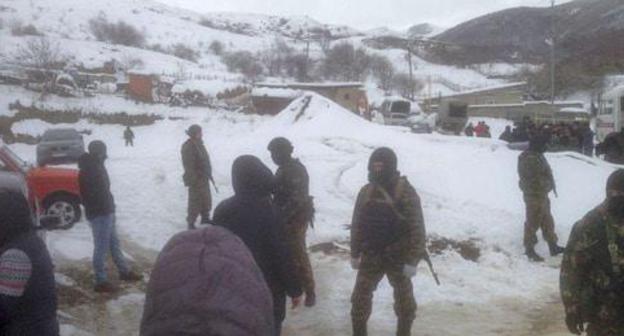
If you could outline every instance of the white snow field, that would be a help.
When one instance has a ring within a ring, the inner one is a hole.
[[[406,129],[386,127],[363,120],[319,95],[307,94],[294,102],[277,117],[261,117],[200,108],[172,109],[171,113],[186,119],[158,121],[155,125],[135,128],[135,147],[123,147],[123,126],[101,126],[80,122],[79,128],[90,128],[93,133],[84,140],[103,139],[109,146],[108,168],[117,205],[118,228],[127,254],[148,274],[157,253],[171,236],[185,229],[186,191],[181,179],[180,146],[186,138],[184,130],[195,122],[204,127],[204,138],[212,159],[219,193],[215,195],[216,202],[232,195],[229,166],[238,155],[254,154],[275,170],[265,146],[274,136],[285,136],[293,142],[296,156],[308,167],[317,210],[315,228],[308,233],[309,245],[327,242],[347,242],[350,233],[343,227],[349,223],[356,193],[366,183],[368,158],[375,147],[388,146],[398,153],[400,170],[416,188],[422,200],[428,236],[462,240],[474,239],[482,254],[477,262],[469,261],[451,249],[432,257],[443,286],[436,286],[423,262],[413,283],[419,309],[412,335],[565,335],[558,295],[558,258],[550,258],[543,264],[529,263],[524,256],[522,243],[524,206],[517,184],[516,162],[519,152],[509,150],[499,140],[413,134]],[[49,233],[47,239],[63,284],[82,283],[84,288],[75,289],[76,302],[60,307],[63,335],[138,335],[144,285],[125,287],[119,296],[111,301],[90,292],[92,240],[88,225],[83,219],[72,230]],[[284,328],[284,335],[348,335],[350,331],[350,296],[356,273],[350,269],[348,253],[316,253],[311,254],[318,285],[318,306],[289,312]],[[565,244],[572,224],[603,200],[606,177],[616,168],[597,159],[588,159],[572,153],[547,154],[559,189],[559,198],[550,195],[560,241]],[[376,292],[373,315],[369,323],[371,335],[391,335],[395,327],[391,286],[384,279]],[[46,126],[44,122],[29,120],[13,125],[22,132],[37,132]],[[11,145],[18,153],[31,161],[35,160],[35,146]],[[537,252],[547,255],[546,245],[540,242]],[[308,109],[301,109],[309,99]]]

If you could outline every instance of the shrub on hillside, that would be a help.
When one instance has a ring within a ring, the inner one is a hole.
[[[393,85],[401,96],[407,99],[413,99],[415,94],[422,90],[424,88],[424,84],[420,81],[416,79],[411,78],[408,74],[401,73],[394,76]]]
[[[371,58],[364,48],[355,48],[352,43],[345,42],[337,45],[328,50],[326,56],[321,65],[321,71],[324,78],[332,80],[353,81],[361,81],[365,79],[370,71]]]
[[[241,73],[251,80],[255,80],[263,74],[264,70],[262,66],[250,51],[239,51],[237,52],[223,54],[222,59],[223,63],[227,66],[228,70],[232,72],[237,72]]]
[[[11,28],[11,32],[13,36],[43,36],[43,32],[42,34],[34,25],[30,24],[24,26],[19,22],[15,22]]]
[[[222,55],[225,49],[225,47],[223,43],[217,40],[215,40],[210,44],[209,49],[214,55],[218,55],[218,56]]]
[[[198,58],[200,57],[200,53],[197,51],[186,45],[181,43],[178,43],[170,47],[170,49],[169,53],[177,57],[193,62],[197,62]]]
[[[121,20],[116,23],[109,23],[105,17],[99,17],[90,20],[89,23],[90,29],[95,38],[99,41],[128,46],[141,47],[145,44],[145,35],[133,26]]]

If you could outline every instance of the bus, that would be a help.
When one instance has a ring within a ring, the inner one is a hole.
[[[600,142],[604,141],[605,137],[612,132],[620,131],[624,125],[624,86],[619,86],[602,94],[599,104],[598,114],[596,120],[596,129],[597,137]]]

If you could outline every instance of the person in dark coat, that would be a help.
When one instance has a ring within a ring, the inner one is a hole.
[[[465,135],[469,137],[473,137],[474,135],[474,127],[472,123],[469,123],[467,127],[466,127],[464,131]]]
[[[309,192],[309,185],[310,179],[306,168],[301,161],[292,156],[294,148],[292,144],[287,138],[278,137],[271,140],[268,146],[273,161],[278,167],[276,173],[273,194],[277,212],[278,220],[282,221],[286,232],[286,239],[294,260],[297,273],[300,277],[306,297],[305,302],[305,307],[313,307],[316,303],[316,297],[314,275],[307,249],[306,238],[308,227],[313,226],[314,214],[314,204]]]
[[[146,297],[140,331],[140,336],[168,336],[175,335],[198,336],[268,336],[274,334],[274,321],[272,296],[262,274],[253,257],[242,241],[232,233],[220,227],[210,225],[202,229],[182,232],[170,239],[158,256],[147,287]]]
[[[86,216],[91,225],[94,241],[93,265],[95,273],[95,292],[113,292],[117,289],[109,282],[105,267],[105,262],[110,252],[114,263],[118,269],[121,281],[138,281],[142,279],[141,275],[132,271],[122,253],[118,236],[116,231],[115,204],[113,196],[110,190],[110,179],[103,162],[107,159],[107,146],[101,141],[97,140],[91,142],[88,147],[88,152],[81,156],[78,163],[79,169],[78,179],[82,203],[85,209]]]
[[[204,224],[210,223],[210,212],[212,208],[212,197],[209,184],[213,179],[210,158],[202,139],[203,135],[202,128],[198,125],[191,125],[187,131],[189,138],[182,146],[181,151],[182,161],[184,169],[183,182],[188,188],[188,197],[187,224],[189,229],[194,229],[198,217],[201,216],[201,223]]]
[[[57,315],[57,304],[54,269],[50,256],[44,243],[35,232],[29,205],[24,195],[16,191],[1,189],[0,194],[0,335],[7,336],[59,336],[59,330]]]
[[[124,136],[125,144],[126,147],[131,146],[133,147],[134,145],[133,141],[135,137],[134,133],[130,127],[128,125],[124,132]]]
[[[284,228],[276,218],[271,196],[273,185],[273,173],[257,157],[247,155],[237,158],[234,162],[232,168],[232,183],[236,195],[219,204],[214,213],[214,223],[228,229],[242,239],[253,255],[273,295],[276,336],[281,333],[281,324],[285,317],[286,305],[286,296],[293,298],[293,306],[298,306],[301,300],[302,292],[302,287],[284,236]]]
[[[609,134],[605,137],[604,141],[597,145],[595,149],[596,151],[596,155],[605,155],[605,160],[612,163],[619,164],[624,164],[624,128],[622,128],[620,132],[613,132]]]
[[[505,131],[500,135],[499,140],[505,141],[510,143],[511,142],[513,141],[513,137],[511,128],[510,126],[506,126]]]

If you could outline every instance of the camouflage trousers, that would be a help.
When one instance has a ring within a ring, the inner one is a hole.
[[[210,213],[212,206],[212,200],[209,183],[202,183],[198,185],[193,185],[188,187],[188,198],[187,221],[189,228],[194,228],[197,219],[201,214],[201,220],[205,221],[210,219]]]
[[[287,243],[291,252],[294,263],[295,270],[302,282],[302,286],[305,294],[308,296],[315,295],[315,283],[311,264],[307,250],[306,241],[306,236],[308,224],[301,216],[295,216],[293,219],[289,220],[285,229],[286,231]]]
[[[362,336],[366,335],[366,324],[372,312],[372,306],[373,294],[377,287],[379,282],[386,276],[394,292],[394,310],[398,320],[397,335],[402,336],[410,335],[411,325],[416,315],[417,305],[413,293],[413,288],[411,279],[403,274],[403,268],[404,264],[389,256],[377,255],[365,255],[363,255],[357,275],[356,282],[351,299],[352,304],[351,315],[353,326],[354,336]]]
[[[525,194],[524,199],[526,207],[526,219],[524,229],[524,246],[528,248],[534,247],[538,243],[537,232],[541,228],[544,240],[549,243],[557,243],[558,238],[555,232],[554,221],[551,212],[550,202],[548,196],[549,195],[539,195]]]

